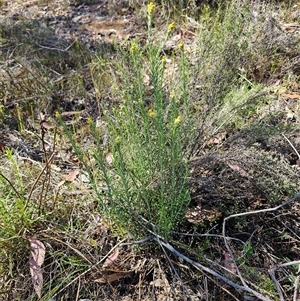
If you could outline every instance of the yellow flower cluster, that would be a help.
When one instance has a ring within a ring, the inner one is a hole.
[[[151,16],[153,13],[155,6],[156,5],[152,2],[150,2],[147,7],[148,16],[149,14]]]
[[[134,42],[132,42],[130,47],[130,51],[131,53],[135,53],[138,49],[138,45]]]
[[[93,119],[90,117],[87,118],[87,123],[90,125],[94,124],[93,123]]]
[[[170,34],[173,30],[175,27],[175,23],[173,22],[169,24],[167,33]]]
[[[179,114],[178,117],[174,120],[174,124],[177,125],[181,122],[181,117]]]
[[[154,117],[156,116],[156,113],[154,109],[150,108],[151,109],[148,109],[147,113],[149,117],[153,118]]]
[[[179,48],[182,50],[184,47],[184,43],[181,39],[179,43]]]

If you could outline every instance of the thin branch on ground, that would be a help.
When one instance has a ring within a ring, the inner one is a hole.
[[[235,288],[252,294],[261,300],[270,300],[269,298],[254,290],[249,287],[246,282],[243,278],[238,268],[238,267],[228,243],[229,238],[225,235],[226,229],[226,222],[230,219],[236,217],[245,216],[253,214],[257,214],[261,213],[272,212],[284,207],[298,199],[300,196],[299,192],[297,195],[285,202],[275,207],[271,208],[258,210],[247,212],[235,214],[229,216],[225,218],[223,222],[222,233],[225,245],[232,259],[236,269],[238,275],[243,285],[239,285],[228,279],[224,276],[190,259],[181,253],[176,250],[167,242],[161,237],[152,231],[148,229],[145,225],[141,224],[147,231],[153,235],[152,240],[156,241],[165,247],[174,254],[191,264],[198,267],[228,284]],[[154,227],[153,225],[143,218],[144,217],[138,216],[144,221]],[[282,294],[280,290],[278,290],[281,299]],[[276,288],[279,284],[275,282]],[[295,264],[299,262],[294,262]]]
[[[294,146],[288,138],[283,134],[282,133],[283,136],[288,142],[293,149],[297,155],[300,160],[300,155],[296,148]]]
[[[228,239],[226,236],[226,222],[230,219],[237,217],[245,216],[255,214],[271,212],[276,211],[293,202],[299,198],[300,198],[300,193],[297,194],[297,195],[285,202],[275,207],[271,208],[264,209],[234,214],[229,216],[224,219],[222,227],[222,233],[224,240],[224,244],[232,259],[240,279],[243,284],[243,287],[252,290],[246,283],[241,274],[239,270],[230,247],[228,243]],[[282,292],[278,282],[277,281],[273,272],[269,270],[269,273],[277,289],[279,296],[281,300],[284,300]]]
[[[247,292],[255,296],[260,300],[265,301],[271,301],[270,297],[265,296],[258,292],[253,290],[249,287],[246,285],[247,286],[242,286],[230,280],[224,276],[207,267],[206,267],[199,263],[189,258],[175,249],[167,242],[165,242],[156,237],[153,237],[153,240],[158,242],[159,239],[161,244],[175,255],[180,258],[184,260],[194,266],[198,267],[204,271],[210,274],[223,281],[234,288],[242,291]]]
[[[223,235],[213,234],[206,233],[204,234],[195,234],[179,232],[172,232],[174,231],[170,232],[173,234],[185,236],[192,237],[209,237],[222,238],[222,239],[224,238]],[[245,241],[244,243],[242,240],[232,237],[226,237],[226,239],[239,242],[245,245]]]
[[[297,277],[295,279],[294,288],[293,301],[295,301],[299,300],[298,295],[299,297],[299,286],[300,270],[300,265],[299,265],[297,273]]]
[[[178,279],[180,282],[181,286],[183,290],[186,295],[188,294],[187,290],[184,284],[183,283],[183,282],[176,269],[168,255],[164,247],[161,243],[159,239],[158,241],[166,257],[169,264],[175,275],[175,279]]]
[[[248,286],[246,285],[242,286],[238,284],[237,284],[224,276],[205,266],[189,258],[175,249],[175,248],[162,237],[146,227],[141,221],[139,221],[140,225],[149,232],[153,236],[147,237],[147,240],[151,240],[155,241],[166,248],[176,256],[182,259],[192,265],[199,268],[204,271],[217,278],[221,280],[227,284],[238,290],[244,291],[249,293],[255,296],[259,299],[263,301],[270,301],[272,300],[268,298],[270,297],[265,296],[260,293],[256,291],[255,291]],[[155,227],[152,223],[148,221],[143,217],[138,214],[136,214],[140,219],[155,228]]]
[[[275,265],[270,269],[268,271],[271,278],[275,284],[277,290],[281,301],[284,301],[284,298],[282,290],[280,285],[275,275],[276,270],[281,269],[281,268],[293,265],[300,265],[300,261],[299,260],[297,261],[293,261],[281,264],[277,264]],[[299,275],[295,278],[295,290],[297,291],[299,282]],[[295,293],[294,291],[294,295],[295,297]],[[298,282],[298,284],[296,284],[297,282]],[[297,279],[298,277],[298,280]]]
[[[281,301],[285,301],[282,290],[279,283],[276,278],[275,275],[275,271],[272,267],[272,269],[268,269],[270,270],[268,271],[271,278],[274,283],[279,296]]]

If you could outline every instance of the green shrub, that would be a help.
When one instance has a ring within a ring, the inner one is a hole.
[[[188,101],[186,60],[183,47],[180,52],[179,66],[181,79],[178,86],[171,91],[165,87],[166,81],[165,77],[166,59],[162,52],[165,42],[173,30],[174,24],[169,25],[165,39],[160,45],[155,44],[152,34],[151,25],[154,6],[152,2],[148,6],[148,38],[146,46],[139,45],[137,41],[131,42],[122,54],[121,62],[111,67],[121,79],[115,87],[116,91],[120,96],[120,102],[111,110],[103,106],[110,142],[110,151],[113,156],[112,167],[104,161],[108,151],[105,146],[100,144],[94,155],[101,169],[102,176],[108,187],[108,206],[104,205],[105,213],[122,227],[137,235],[144,233],[143,225],[148,229],[150,224],[145,223],[145,219],[155,227],[150,229],[166,237],[182,219],[190,200],[186,179],[188,170],[184,157],[185,142],[191,131],[189,119],[189,105]],[[99,141],[96,125],[91,123],[92,131],[98,143]],[[104,64],[101,60],[95,64]],[[149,80],[145,85],[145,78]]]

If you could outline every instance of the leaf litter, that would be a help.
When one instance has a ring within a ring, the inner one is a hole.
[[[45,247],[43,243],[37,239],[35,238],[28,238],[26,239],[30,242],[31,252],[30,250],[29,261],[29,267],[33,285],[35,291],[39,299],[42,295],[43,279],[43,272],[41,267],[44,262],[45,256]]]

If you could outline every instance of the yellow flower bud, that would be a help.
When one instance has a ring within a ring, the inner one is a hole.
[[[169,24],[168,29],[168,34],[170,34],[172,32],[175,27],[175,23],[173,22]]]
[[[179,114],[178,116],[174,121],[175,126],[176,125],[180,123],[181,121],[181,117]]]
[[[132,42],[130,47],[130,51],[131,53],[135,53],[138,49],[138,45],[134,42]]]
[[[184,47],[184,43],[181,39],[179,43],[179,48],[182,50]]]
[[[154,109],[150,108],[151,109],[148,109],[147,113],[149,117],[153,118],[154,117],[156,116],[156,113]]]
[[[148,15],[152,15],[155,7],[155,4],[152,2],[150,2],[147,7],[147,9]]]

